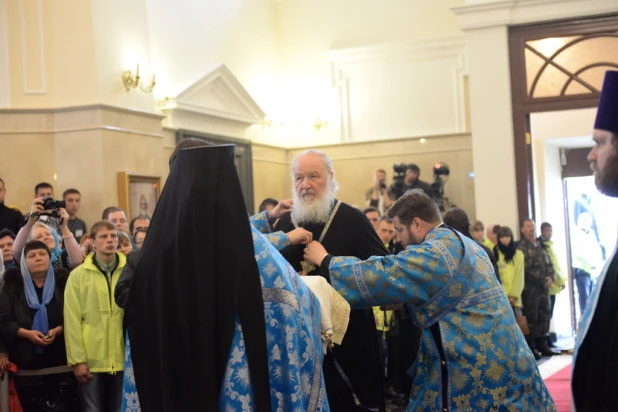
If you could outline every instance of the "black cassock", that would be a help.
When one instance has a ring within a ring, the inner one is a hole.
[[[379,348],[374,317],[371,309],[351,310],[349,325],[341,346],[336,345],[333,350],[337,361],[351,382],[355,393],[364,406],[384,409],[383,374],[380,365]],[[337,256],[354,256],[364,260],[372,256],[383,256],[389,253],[382,243],[370,222],[362,212],[342,202],[322,242],[328,253]],[[335,367],[330,353],[324,359],[324,371],[327,394],[331,410],[336,412],[352,410],[355,406],[350,391]],[[287,260],[300,273],[304,252],[304,245],[291,245],[280,251]],[[289,232],[295,228],[289,214],[280,220],[275,230]],[[324,224],[303,224],[302,227],[313,233],[313,239],[318,240],[324,228]],[[322,275],[330,282],[327,270],[316,269],[308,275]]]
[[[616,392],[618,385],[618,253],[615,253],[609,267],[600,291],[599,299],[592,317],[588,331],[578,350],[574,365],[572,382],[574,404],[578,412],[597,411],[618,411],[618,399]],[[589,300],[588,305],[595,304]]]

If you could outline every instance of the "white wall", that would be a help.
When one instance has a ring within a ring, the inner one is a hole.
[[[462,36],[449,7],[463,4],[462,0],[415,2],[398,0],[385,3],[368,0],[310,1],[295,1],[278,2],[279,46],[282,77],[281,101],[286,102],[271,113],[274,118],[290,119],[293,124],[305,119],[326,118],[330,126],[319,134],[319,143],[328,143],[342,140],[355,141],[373,139],[465,132],[464,128],[452,127],[456,84],[454,69],[463,65],[456,52],[447,57],[428,56],[427,50],[435,50],[433,40]],[[293,145],[303,145],[303,135],[292,133],[288,141]]]
[[[137,64],[140,65],[140,76],[147,86],[152,79],[153,69],[150,63],[150,57],[146,0],[133,0],[128,2],[121,0],[110,0],[102,1],[92,0],[92,12],[95,59],[98,75],[99,90],[101,102],[107,104],[150,111],[154,111],[154,102],[152,94],[145,93],[138,89],[126,91],[121,79],[123,71],[131,70],[135,73]]]
[[[165,0],[145,0],[147,8],[148,31],[153,68],[161,80],[156,93],[157,97],[175,96],[209,72],[218,64],[224,63],[240,81],[258,103],[266,109],[272,106],[274,83],[278,75],[277,63],[275,7],[277,3],[270,0],[205,0],[201,1],[179,0],[172,3]]]

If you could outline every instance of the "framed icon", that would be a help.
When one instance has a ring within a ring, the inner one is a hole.
[[[131,220],[140,216],[151,218],[159,198],[161,187],[161,178],[157,176],[132,174],[125,172],[118,172],[117,176],[118,182],[118,203],[119,207],[126,211],[128,219]]]

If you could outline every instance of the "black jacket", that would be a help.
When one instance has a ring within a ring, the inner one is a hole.
[[[127,255],[126,263],[118,280],[116,286],[114,293],[114,296],[116,303],[120,308],[125,309],[127,304],[130,289],[132,282],[141,254],[141,248],[132,252]]]
[[[10,230],[16,235],[20,229],[24,220],[24,218],[20,212],[16,210],[6,207],[4,203],[0,203],[0,230],[5,229],[5,228]]]
[[[5,283],[0,296],[0,336],[8,351],[9,359],[21,369],[36,369],[62,365],[66,365],[66,352],[64,338],[64,334],[57,336],[52,344],[46,347],[42,355],[37,355],[35,360],[34,346],[30,341],[17,337],[18,328],[31,329],[36,311],[30,308],[26,300],[22,275],[19,268],[14,268],[7,271],[4,276]],[[54,298],[47,306],[49,315],[51,305],[55,305],[60,317],[60,324],[50,321],[50,329],[63,325],[63,312],[64,292],[69,273],[66,269],[55,269],[56,287]]]

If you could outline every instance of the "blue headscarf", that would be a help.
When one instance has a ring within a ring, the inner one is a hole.
[[[43,288],[42,301],[41,303],[36,292],[34,283],[28,268],[26,260],[26,254],[23,252],[21,259],[21,269],[24,285],[25,297],[30,308],[36,310],[32,326],[32,330],[36,330],[46,335],[49,331],[49,324],[46,306],[50,302],[54,295],[55,289],[55,277],[53,267],[50,263]],[[35,353],[43,353],[43,347],[35,346]]]
[[[59,236],[56,230],[48,225],[44,223],[40,222],[36,222],[32,230],[37,227],[43,227],[49,231],[52,235],[55,241],[55,248],[50,250],[51,256],[51,266],[54,267],[62,255],[63,251],[60,246]],[[30,241],[35,240],[32,236],[32,232],[31,230],[31,235],[29,238]]]

